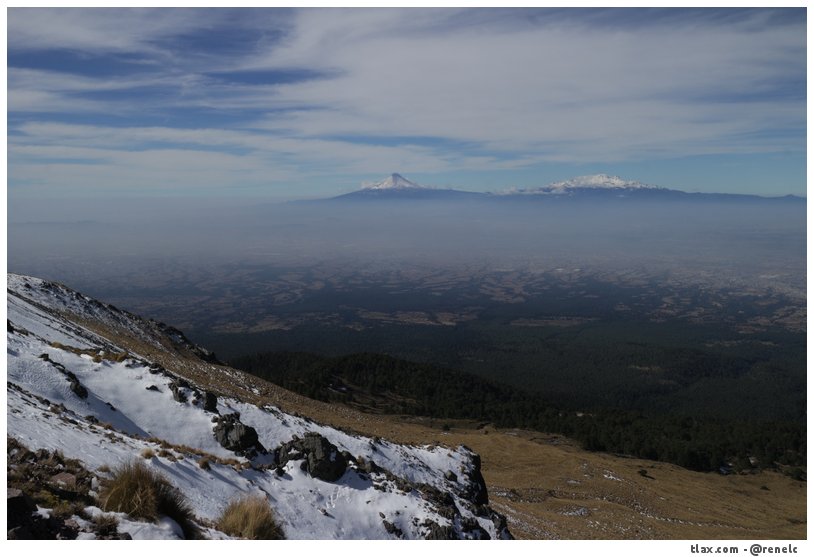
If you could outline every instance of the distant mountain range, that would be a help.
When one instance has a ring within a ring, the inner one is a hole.
[[[356,191],[330,198],[309,201],[326,202],[351,202],[405,200],[422,201],[437,200],[442,201],[459,200],[509,203],[520,201],[526,203],[531,201],[571,200],[576,201],[628,199],[635,200],[731,201],[789,201],[804,202],[805,198],[791,195],[772,197],[742,194],[706,193],[690,193],[604,174],[581,176],[536,188],[522,189],[514,188],[503,192],[486,193],[423,186],[395,173],[380,181],[366,185]]]

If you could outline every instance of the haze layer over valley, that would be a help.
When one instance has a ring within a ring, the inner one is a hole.
[[[496,196],[472,199],[413,199],[400,197],[404,191],[441,192],[452,191],[398,187],[395,198],[271,204],[229,199],[168,199],[160,204],[136,200],[118,203],[64,202],[55,205],[15,202],[9,225],[9,267],[13,269],[75,284],[97,295],[161,318],[195,327],[200,323],[166,309],[188,297],[197,305],[222,303],[224,287],[241,296],[267,295],[269,303],[281,306],[321,290],[328,280],[339,283],[361,273],[370,283],[393,284],[400,281],[457,282],[509,281],[487,277],[518,273],[516,295],[506,294],[506,300],[523,301],[523,285],[536,275],[574,273],[633,285],[651,282],[719,289],[734,288],[757,294],[780,295],[799,301],[805,297],[805,200],[748,198],[664,199],[619,195],[581,199],[546,196]],[[314,281],[285,277],[281,269],[314,270]],[[376,187],[359,190],[362,194],[387,191]]]

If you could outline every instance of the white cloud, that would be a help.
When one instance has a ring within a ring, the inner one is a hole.
[[[592,18],[555,16],[539,11],[534,22],[510,12],[396,9],[217,12],[194,10],[52,10],[11,8],[8,16],[9,51],[65,49],[89,55],[125,54],[144,63],[144,71],[112,77],[80,76],[70,72],[9,68],[9,114],[36,113],[81,115],[87,124],[71,126],[53,121],[11,120],[9,142],[9,177],[27,183],[105,184],[133,187],[166,182],[174,187],[256,184],[323,175],[516,168],[548,161],[587,163],[646,160],[706,154],[804,152],[805,99],[783,94],[788,83],[805,82],[806,23],[770,25],[764,13],[729,19],[675,16],[657,23],[599,24]],[[250,37],[238,50],[219,49],[217,40],[206,49],[184,43],[186,35],[228,25]],[[315,72],[312,79],[287,83],[236,82],[218,71],[286,71],[294,69]],[[196,108],[204,122],[196,127],[173,128],[175,111]],[[95,114],[122,117],[121,128],[95,124]],[[166,117],[167,125],[144,126],[148,114],[154,122]],[[217,126],[206,122],[207,114],[217,116]]]
[[[743,139],[751,134],[804,126],[805,99],[749,103],[738,98],[770,92],[779,81],[805,76],[805,26],[755,29],[745,25],[727,26],[690,24],[652,29],[587,28],[576,25],[553,25],[519,31],[486,25],[426,34],[409,25],[398,27],[404,12],[366,17],[337,17],[334,12],[304,11],[289,43],[270,52],[265,62],[270,68],[296,64],[338,72],[335,77],[280,86],[274,102],[297,101],[326,109],[285,113],[270,118],[266,123],[304,135],[379,135],[426,136],[487,143],[493,149],[539,151],[559,157],[570,155],[555,144],[584,142],[572,158],[584,160],[614,160],[647,156],[652,148],[670,157],[705,153],[711,144],[716,150],[754,148],[759,152],[778,148],[771,139],[761,146]],[[788,138],[781,138],[781,148],[789,148]],[[801,136],[796,147],[802,150]]]
[[[69,187],[82,188],[102,183],[112,188],[168,187],[174,188],[219,187],[223,189],[250,187],[280,188],[309,176],[347,174],[389,173],[396,169],[422,168],[429,172],[468,169],[490,169],[515,166],[516,162],[505,163],[491,157],[456,154],[440,155],[430,148],[419,145],[383,146],[310,138],[280,137],[256,132],[212,129],[183,129],[156,127],[110,127],[39,122],[20,125],[9,141],[9,175],[12,182],[45,184],[56,179]]]
[[[189,10],[126,8],[8,8],[8,49],[32,50],[63,49],[93,53],[121,52],[126,53],[155,53],[159,51],[156,41],[204,27],[208,24],[205,14],[199,11]]]

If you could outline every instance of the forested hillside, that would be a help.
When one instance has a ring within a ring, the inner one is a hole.
[[[676,412],[660,413],[598,408],[586,413],[560,409],[543,400],[541,396],[458,371],[402,360],[379,354],[363,353],[339,357],[323,357],[315,354],[295,352],[270,352],[233,359],[231,365],[309,397],[324,401],[344,403],[371,412],[414,415],[445,419],[469,419],[492,423],[498,427],[516,427],[566,435],[580,441],[587,450],[610,452],[669,462],[698,471],[729,470],[744,471],[755,468],[780,468],[792,476],[803,477],[798,467],[805,464],[805,424],[792,421],[735,420],[693,416]]]

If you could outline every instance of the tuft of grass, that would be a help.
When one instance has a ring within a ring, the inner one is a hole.
[[[185,500],[183,494],[171,485],[163,476],[148,467],[142,461],[132,461],[124,464],[114,470],[113,477],[107,481],[99,498],[102,509],[109,512],[124,512],[133,518],[154,521],[161,516],[168,516],[177,522],[188,539],[198,537],[198,531],[192,520],[193,516],[191,508]]]
[[[141,453],[141,455],[144,459],[149,460],[155,457],[156,455],[152,448],[145,448]]]
[[[230,503],[223,512],[216,524],[218,529],[231,536],[254,540],[276,540],[285,539],[283,532],[276,520],[266,498],[262,496],[252,496],[238,499]]]
[[[96,533],[100,536],[110,536],[117,533],[118,529],[119,521],[114,515],[100,514],[95,517],[93,521]]]
[[[198,464],[199,467],[204,470],[210,470],[211,466],[211,460],[210,458],[205,456],[199,459]]]

